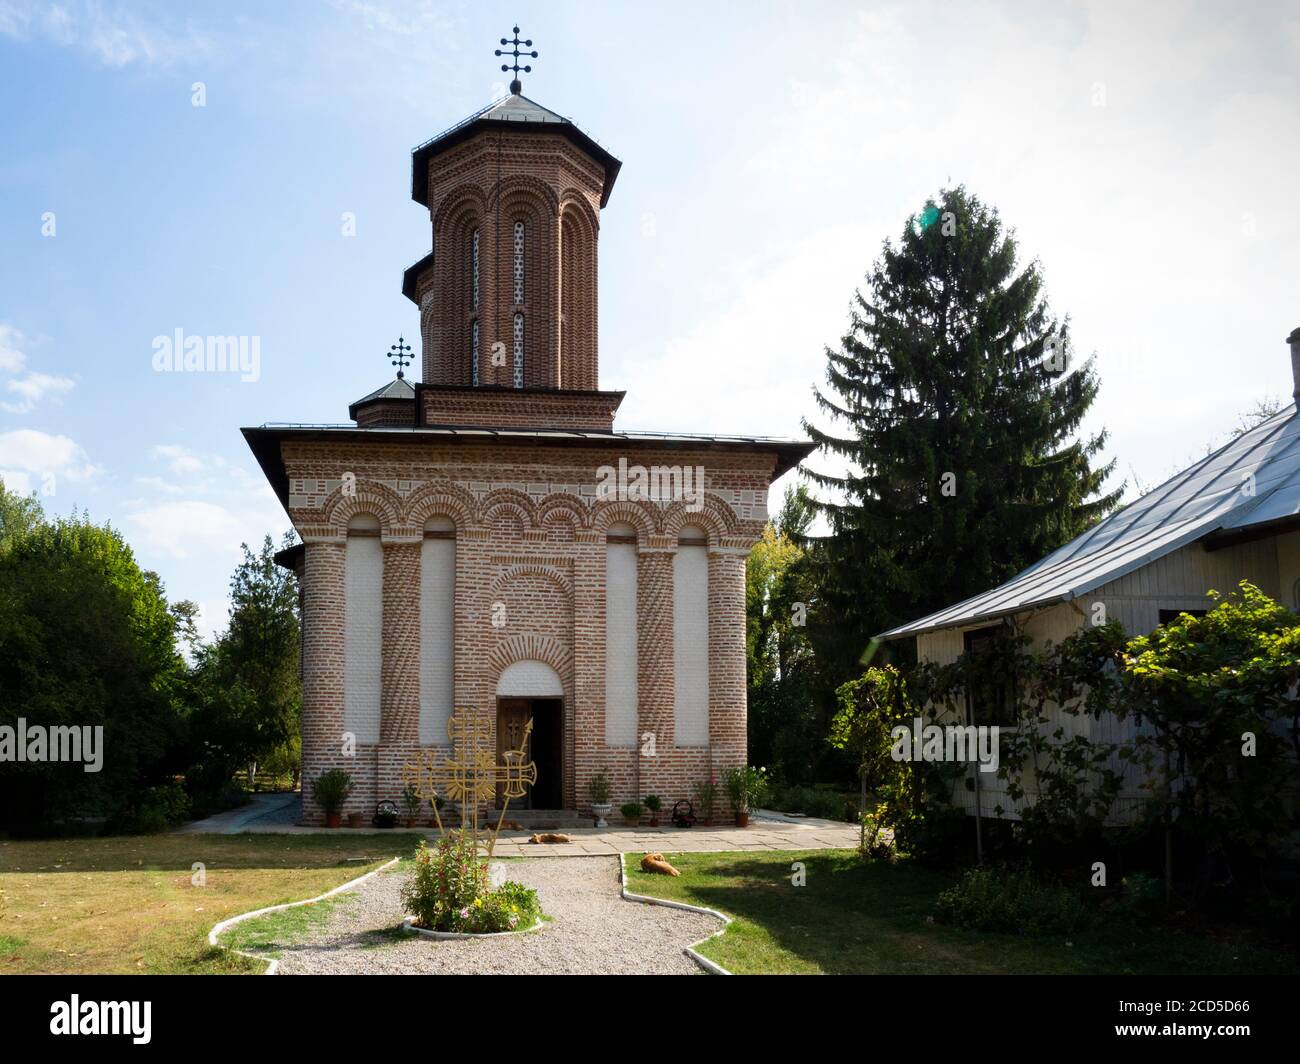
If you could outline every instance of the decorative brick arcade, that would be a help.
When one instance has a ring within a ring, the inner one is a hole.
[[[421,746],[447,747],[446,721],[453,709],[487,715],[497,735],[523,713],[535,718],[531,756],[547,779],[533,789],[568,810],[588,811],[592,775],[608,772],[615,804],[657,793],[666,807],[746,757],[745,562],[767,519],[768,485],[812,449],[801,441],[615,432],[612,423],[624,393],[598,389],[597,262],[599,222],[621,164],[573,124],[523,96],[516,80],[511,94],[413,151],[412,197],[430,211],[433,250],[404,273],[403,291],[419,309],[422,382],[411,385],[404,373],[349,407],[350,425],[252,427],[242,430],[303,542],[280,557],[301,578],[302,618],[304,822],[324,822],[310,795],[310,783],[329,767],[345,768],[357,785],[346,810],[370,816],[381,799],[400,799],[402,764]],[[654,471],[670,491],[610,490],[609,470],[624,466]]]

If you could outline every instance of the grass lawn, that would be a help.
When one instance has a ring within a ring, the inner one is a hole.
[[[715,908],[736,919],[723,935],[700,946],[700,952],[736,974],[1109,973],[1300,973],[1300,961],[1288,954],[1225,936],[1212,940],[1161,928],[1145,929],[1114,922],[1074,936],[1021,936],[964,931],[926,922],[938,893],[952,882],[949,877],[904,863],[863,862],[851,851],[812,851],[664,854],[682,874],[678,879],[640,872],[640,853],[625,857],[629,889],[636,893]],[[798,860],[806,866],[806,886],[792,886],[792,864]]]
[[[0,842],[0,973],[201,973],[260,972],[265,966],[209,947],[206,934],[217,921],[260,907],[312,897],[348,881],[413,848],[419,836],[398,832],[360,835],[174,835]],[[193,884],[195,862],[204,864],[206,886]]]

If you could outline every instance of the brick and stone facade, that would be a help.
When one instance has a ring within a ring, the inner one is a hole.
[[[589,811],[588,785],[595,773],[609,773],[615,804],[656,792],[667,807],[746,757],[745,561],[765,525],[769,483],[807,453],[810,445],[786,441],[617,433],[612,422],[623,393],[599,390],[596,332],[596,253],[599,219],[619,164],[566,121],[516,94],[414,152],[413,197],[429,207],[435,250],[406,272],[404,290],[420,309],[423,384],[389,384],[351,406],[354,425],[259,428],[243,430],[304,543],[290,560],[300,575],[303,619],[303,769],[306,823],[321,823],[309,783],[330,767],[344,768],[357,784],[348,809],[370,815],[380,800],[400,797],[402,766],[421,745],[447,747],[445,719],[451,711],[484,715],[496,728],[506,702],[544,718],[553,740],[534,730],[534,756],[565,809]],[[648,493],[611,486],[610,474],[621,467],[659,472],[675,490]]]

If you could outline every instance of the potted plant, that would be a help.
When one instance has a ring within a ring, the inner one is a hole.
[[[632,801],[623,804],[620,808],[626,825],[633,827],[639,826],[640,820],[645,809],[640,802]]]
[[[353,790],[352,778],[348,773],[340,769],[334,768],[323,773],[312,783],[312,796],[325,814],[327,826],[331,828],[340,827],[342,807]]]
[[[405,827],[410,828],[415,827],[418,814],[422,805],[422,800],[412,785],[408,784],[403,790],[401,799],[403,810],[405,814]]]
[[[659,826],[659,813],[662,807],[662,802],[660,796],[653,794],[649,794],[643,799],[643,803],[646,809],[649,813],[649,826],[654,827]]]
[[[440,796],[436,795],[430,801],[431,808],[435,810],[435,814],[430,820],[429,827],[439,827],[440,817],[441,811],[445,804],[445,800]]]
[[[768,781],[764,769],[747,765],[741,765],[728,770],[724,778],[725,787],[734,810],[737,827],[747,827],[750,809],[762,804],[768,792]]]
[[[358,812],[350,812],[347,818],[349,828],[362,828],[364,825],[364,817],[362,813]]]
[[[589,784],[589,795],[592,805],[592,811],[595,817],[595,827],[600,828],[609,827],[606,819],[612,808],[610,801],[611,784],[608,775],[604,770],[593,776]]]
[[[696,783],[693,793],[694,804],[699,807],[699,818],[705,826],[712,826],[713,822],[714,808],[718,794],[718,786],[715,778]]]

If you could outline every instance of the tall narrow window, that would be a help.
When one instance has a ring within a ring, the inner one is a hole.
[[[452,711],[454,688],[454,604],[456,543],[454,521],[445,517],[435,517],[425,522],[421,561],[420,615],[420,649],[419,738],[422,745],[449,743],[446,725]]]
[[[637,547],[635,529],[628,524],[614,524],[607,531],[607,546],[605,680],[605,740],[608,747],[634,747],[636,743],[638,694],[637,679]]]
[[[514,222],[513,268],[514,302],[518,306],[524,303],[524,265],[525,243],[525,223],[521,220]]]
[[[476,387],[479,383],[479,364],[480,330],[479,322],[476,320],[472,322],[471,331],[472,341],[471,339],[472,355],[471,365],[472,371],[472,384]]]
[[[472,236],[471,268],[472,310],[477,311],[480,303],[480,230],[474,229]]]
[[[345,552],[344,683],[344,729],[354,734],[359,742],[374,743],[380,739],[380,695],[382,652],[383,576],[383,551],[378,518],[368,514],[358,514],[349,523]]]
[[[513,379],[513,387],[518,388],[523,388],[524,382],[524,316],[522,312],[516,312],[514,316],[513,333],[514,344]]]
[[[707,746],[709,742],[709,689],[708,558],[705,534],[702,529],[688,527],[681,530],[678,548],[673,558],[674,742],[676,747]]]

